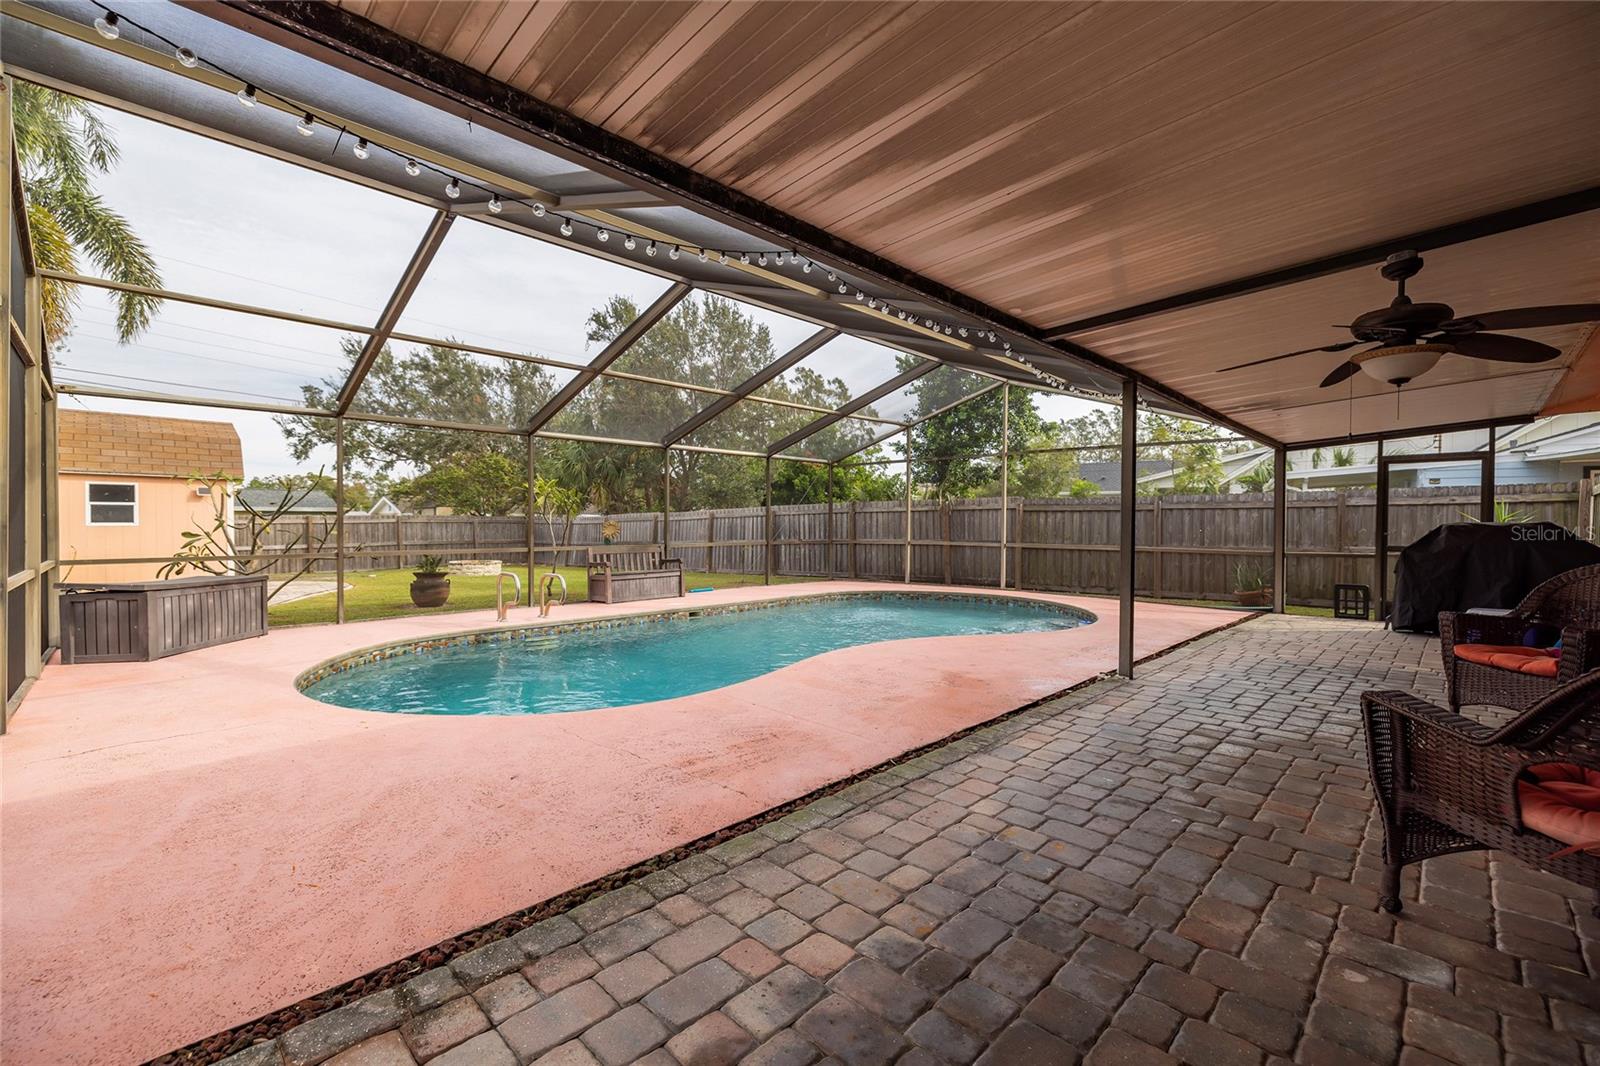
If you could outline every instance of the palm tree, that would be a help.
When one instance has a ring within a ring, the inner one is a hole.
[[[154,259],[125,218],[105,204],[92,185],[96,174],[108,172],[118,161],[119,150],[109,127],[88,102],[38,85],[15,82],[12,103],[15,147],[27,196],[27,216],[35,259],[39,268],[77,274],[80,252],[109,280],[148,287],[160,287],[161,276]],[[48,342],[56,343],[67,334],[78,297],[72,285],[45,278],[41,291],[44,331]],[[119,337],[125,344],[147,328],[161,301],[138,293],[113,292]]]

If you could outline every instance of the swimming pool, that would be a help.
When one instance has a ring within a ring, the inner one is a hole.
[[[412,714],[473,715],[546,714],[657,701],[728,686],[825,652],[858,645],[918,637],[1019,633],[1069,629],[1094,620],[1087,612],[1055,603],[977,595],[898,593],[839,593],[692,610],[683,609],[597,621],[463,634],[448,639],[390,645],[325,663],[301,676],[296,685],[308,696],[341,707]]]

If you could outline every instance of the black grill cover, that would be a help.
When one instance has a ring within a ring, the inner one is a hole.
[[[1393,629],[1432,634],[1438,631],[1437,617],[1440,611],[1515,607],[1530,591],[1553,576],[1581,566],[1600,564],[1600,548],[1553,522],[1493,524],[1458,523],[1438,526],[1401,551],[1398,560],[1391,622]]]

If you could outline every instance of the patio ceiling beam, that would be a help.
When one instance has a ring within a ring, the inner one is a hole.
[[[1423,252],[1600,209],[1600,185],[1574,192],[1416,232],[1275,269],[1244,276],[1057,325],[1042,331],[1046,340],[1060,340],[1074,334],[1292,284],[1359,267],[1379,264],[1391,253],[1408,249]]]
[[[630,323],[581,371],[570,380],[532,416],[525,430],[530,435],[538,433],[554,418],[605,369],[623,354],[693,289],[687,282],[679,282],[672,285]]]
[[[936,360],[926,359],[915,366],[841,406],[835,411],[811,422],[769,446],[769,454],[779,453],[824,429],[841,421],[878,400],[917,380],[943,364]]]
[[[1061,338],[1045,339],[1039,327],[867,249],[593,123],[584,120],[335,5],[296,0],[229,0],[199,7],[205,14],[276,44],[305,52],[310,44],[327,52],[339,66],[417,99],[433,102],[455,113],[536,138],[542,146],[618,181],[658,191],[667,201],[733,224],[762,239],[798,248],[814,260],[830,262],[890,287],[901,304],[919,300],[998,330],[1047,343],[1071,360],[1115,374],[1204,418],[1271,445],[1278,442],[1167,385],[1076,342]],[[819,289],[748,264],[745,273],[815,295]],[[967,351],[975,346],[936,330],[912,330]],[[848,306],[860,313],[896,324],[895,316],[851,302]],[[603,220],[607,213],[595,210],[590,217]]]
[[[663,445],[673,447],[700,428],[791,368],[839,335],[839,331],[831,328],[823,328],[812,334],[779,358],[744,380],[727,395],[715,401],[667,433],[663,439]]]
[[[352,365],[350,372],[340,389],[334,407],[338,416],[347,413],[373,364],[385,346],[452,225],[454,217],[447,211],[440,211],[435,214],[389,298],[375,326]]]

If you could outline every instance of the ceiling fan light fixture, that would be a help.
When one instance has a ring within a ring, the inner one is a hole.
[[[1396,387],[1400,387],[1432,369],[1443,355],[1454,351],[1449,345],[1437,343],[1421,343],[1381,347],[1355,356],[1353,360],[1365,374],[1377,380]]]

